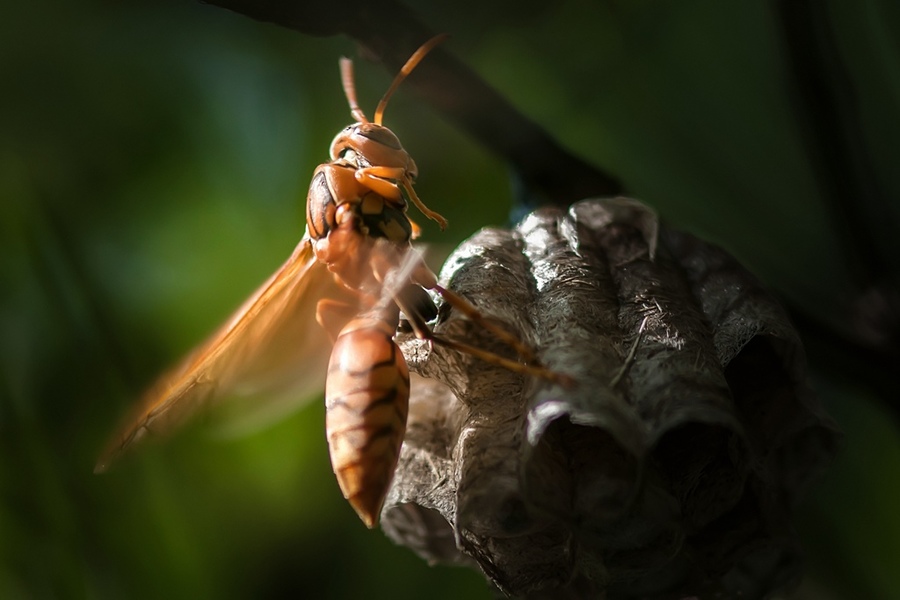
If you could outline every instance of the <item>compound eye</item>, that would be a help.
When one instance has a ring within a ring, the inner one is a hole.
[[[359,124],[351,124],[346,127],[337,134],[332,142],[330,149],[331,160],[337,160],[346,150],[351,149],[355,146],[353,139],[358,134]]]
[[[359,134],[366,138],[391,149],[398,150],[402,149],[400,142],[396,135],[389,129],[385,127],[372,124],[366,124],[369,126],[359,128]]]
[[[345,148],[347,149],[342,150],[339,156],[339,158],[349,164],[359,168],[366,166],[363,159],[357,152],[350,148]]]

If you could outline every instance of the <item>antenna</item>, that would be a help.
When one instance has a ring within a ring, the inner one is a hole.
[[[340,58],[340,69],[343,88],[351,110],[351,114],[356,121],[360,123],[367,123],[369,122],[364,113],[358,104],[354,80],[353,64],[351,59],[344,57]]]
[[[374,121],[375,125],[381,125],[384,112],[388,102],[396,89],[426,55],[436,46],[449,37],[447,33],[437,35],[426,42],[409,58],[395,78],[391,85],[378,104],[375,112]],[[357,107],[354,109],[355,101],[355,91],[354,94],[354,100],[351,104],[351,112],[358,121],[360,120],[355,111],[359,111],[359,115],[362,115],[362,111]],[[352,85],[352,68],[350,73]],[[365,122],[364,114],[361,122]],[[345,91],[348,89],[345,81]]]

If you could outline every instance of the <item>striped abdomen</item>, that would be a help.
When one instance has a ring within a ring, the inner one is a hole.
[[[398,318],[385,318],[368,315],[354,319],[340,333],[332,351],[326,384],[326,432],[333,469],[343,493],[365,524],[371,528],[375,525],[396,467],[406,426],[409,394],[409,373],[404,357],[392,339]]]

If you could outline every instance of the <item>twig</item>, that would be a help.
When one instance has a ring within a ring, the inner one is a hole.
[[[875,232],[891,213],[886,196],[871,166],[867,153],[854,84],[841,58],[826,5],[816,0],[776,0],[775,6],[781,29],[791,81],[788,86],[795,107],[795,117],[802,127],[804,141],[824,204],[842,244],[842,254],[848,259],[860,289],[864,290],[884,282],[888,271]],[[892,232],[896,228],[888,226],[887,231]]]
[[[889,263],[897,225],[890,217],[893,213],[887,195],[871,166],[853,81],[841,57],[827,6],[815,0],[775,0],[773,7],[780,26],[791,78],[789,88],[805,145],[824,205],[838,238],[841,250],[856,280],[857,292],[843,307],[843,328],[821,325],[802,307],[792,307],[791,312],[809,348],[819,351],[824,364],[840,364],[843,372],[850,372],[881,396],[896,415],[900,415],[900,406],[889,375],[900,362],[900,305],[896,267]]]
[[[640,325],[638,332],[621,368],[617,372],[610,382],[609,387],[614,388],[618,385],[622,378],[626,373],[628,369],[633,362],[647,323],[649,319],[649,315],[644,317]]]
[[[798,113],[809,115],[809,147],[817,173],[849,260],[855,264],[861,290],[893,285],[886,277],[888,269],[870,230],[872,214],[888,214],[878,209],[886,200],[866,165],[861,133],[847,77],[837,59],[836,49],[815,3],[808,0],[775,0],[796,85]],[[437,48],[413,73],[406,84],[422,99],[496,155],[505,159],[516,173],[516,181],[531,195],[560,208],[585,197],[622,194],[624,186],[615,178],[567,151],[540,127],[528,119],[470,69],[443,48]],[[435,34],[407,7],[395,0],[343,0],[339,2],[301,2],[285,0],[206,0],[210,4],[309,35],[322,36],[345,34],[357,41],[393,75],[424,40]],[[791,310],[805,339],[828,340],[834,351],[847,355],[863,349],[874,364],[891,365],[900,354],[896,328],[887,334],[887,343],[841,333],[808,317],[809,311],[794,305]],[[875,373],[869,382],[879,393],[890,388],[889,383]],[[887,395],[883,397],[895,414],[900,415],[900,404]],[[868,206],[868,211],[858,210],[855,200]],[[885,297],[892,297],[890,288],[885,288]],[[835,86],[844,89],[838,96]]]
[[[446,48],[437,48],[411,75],[406,83],[418,96],[496,155],[505,159],[529,192],[542,198],[546,203],[563,207],[586,197],[616,195],[624,191],[619,181],[566,150],[544,130],[522,114],[467,66],[450,54]],[[409,8],[394,0],[323,2],[289,2],[285,0],[208,0],[212,4],[243,14],[254,19],[279,25],[310,35],[346,34],[357,41],[392,73],[397,71],[420,45],[434,34]]]

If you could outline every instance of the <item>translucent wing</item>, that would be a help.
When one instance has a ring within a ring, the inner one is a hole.
[[[145,394],[102,453],[95,468],[96,472],[103,472],[118,455],[148,434],[165,434],[182,424],[197,411],[231,396],[278,397],[292,396],[298,400],[322,390],[330,347],[327,337],[317,324],[315,314],[316,303],[322,297],[341,298],[346,294],[323,265],[316,260],[310,239],[305,235],[288,260],[208,339],[158,380]]]

